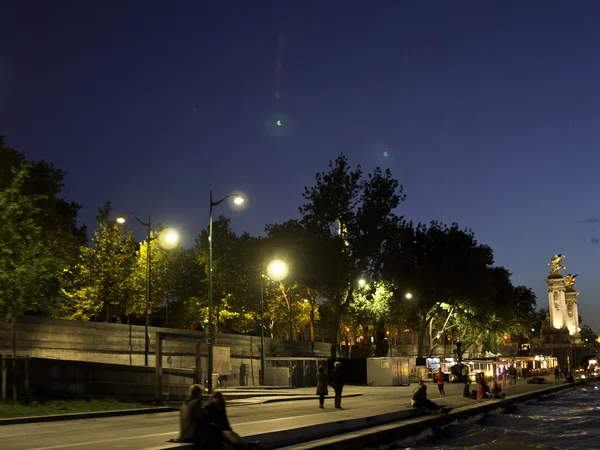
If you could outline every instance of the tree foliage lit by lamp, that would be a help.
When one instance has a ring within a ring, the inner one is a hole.
[[[118,224],[124,224],[126,221],[126,214],[134,217],[139,224],[147,228],[147,249],[146,253],[147,263],[146,271],[145,326],[145,351],[144,356],[145,366],[148,366],[149,352],[149,314],[151,291],[151,242],[158,237],[160,238],[160,242],[167,248],[173,248],[179,241],[179,235],[174,229],[166,229],[157,237],[151,237],[151,216],[149,215],[147,223],[139,219],[134,213],[126,212],[119,215],[116,220]]]
[[[289,270],[288,264],[282,260],[277,259],[270,262],[267,267],[267,275],[272,281],[280,282],[288,276]],[[264,337],[264,287],[261,281],[261,371],[260,382],[264,387],[265,381],[265,360]]]

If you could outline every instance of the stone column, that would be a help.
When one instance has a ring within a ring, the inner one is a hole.
[[[565,328],[567,324],[566,322],[567,314],[565,296],[565,287],[564,278],[560,275],[556,276],[551,276],[546,279],[548,286],[549,312],[551,325],[553,329],[561,329]]]
[[[567,318],[566,324],[570,335],[576,337],[576,338],[580,336],[579,329],[578,308],[577,301],[577,297],[579,293],[573,290],[567,290],[565,293],[566,306]]]

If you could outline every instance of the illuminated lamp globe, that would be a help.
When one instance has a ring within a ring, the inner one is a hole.
[[[180,240],[179,234],[176,230],[172,229],[166,229],[162,231],[159,238],[161,245],[165,248],[169,249],[177,246]]]
[[[234,204],[240,206],[238,205],[242,205],[244,202],[245,201],[243,197],[239,196],[236,196],[233,201]]]
[[[366,281],[365,279],[359,279],[358,284],[359,282],[359,286],[363,287],[364,285],[365,287]]]
[[[124,216],[120,216],[116,218],[117,223],[122,224],[124,224],[126,222],[126,218]]]
[[[406,292],[405,297],[406,299],[410,299],[414,296],[410,293],[411,292],[407,293]]]
[[[270,262],[267,268],[267,273],[270,278],[275,281],[280,281],[287,277],[289,269],[287,264],[282,260],[274,260]]]

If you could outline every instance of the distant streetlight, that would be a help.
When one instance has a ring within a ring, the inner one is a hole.
[[[233,193],[224,197],[218,201],[213,201],[212,191],[211,189],[209,200],[209,235],[208,237],[209,243],[209,315],[208,330],[209,336],[208,347],[208,389],[209,393],[213,393],[213,355],[214,337],[213,314],[213,299],[212,290],[213,286],[212,275],[212,253],[213,243],[212,222],[213,224],[212,214],[213,208],[217,206],[227,199],[229,198],[233,198],[233,203],[238,206],[243,204],[245,199],[239,194]]]
[[[149,314],[151,291],[151,243],[156,237],[151,237],[151,216],[149,215],[147,223],[139,219],[134,213],[126,212],[119,215],[116,219],[117,223],[122,224],[126,223],[126,215],[129,215],[135,218],[138,223],[147,228],[147,253],[146,257],[147,261],[146,280],[146,287],[145,324],[145,366],[148,366],[149,350],[149,336],[148,332],[149,324]],[[179,242],[179,235],[175,230],[169,229],[164,231],[160,236],[171,248]]]
[[[360,279],[359,279],[358,283],[360,287],[364,287],[366,283],[366,280],[362,278]]]
[[[289,272],[289,268],[286,262],[282,260],[277,259],[270,262],[267,267],[267,276],[274,281],[281,281],[286,278]],[[264,387],[265,381],[265,360],[264,337],[264,286],[261,280],[261,354],[261,369],[260,382]]]
[[[405,294],[405,298],[408,299],[412,299],[413,296],[412,293],[409,292]]]

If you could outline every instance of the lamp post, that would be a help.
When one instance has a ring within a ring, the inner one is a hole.
[[[124,224],[126,221],[125,215],[129,215],[135,218],[138,223],[147,228],[147,253],[146,257],[147,261],[146,279],[145,312],[145,366],[148,366],[149,352],[149,335],[148,331],[149,325],[149,314],[151,291],[151,242],[156,238],[152,238],[151,233],[151,216],[148,217],[148,222],[145,222],[140,219],[134,214],[129,212],[126,212],[119,215],[116,220],[118,224]],[[167,235],[166,242],[171,243],[176,243],[179,239],[174,231],[170,231]]]
[[[289,268],[286,262],[282,260],[277,259],[270,262],[267,267],[267,274],[270,279],[277,282],[281,281],[287,277],[289,270]],[[264,387],[265,381],[265,361],[264,338],[264,288],[263,275],[261,278],[261,371],[260,382]]]
[[[224,197],[221,200],[214,202],[211,189],[210,193],[209,204],[209,269],[209,298],[208,341],[208,392],[213,393],[212,377],[213,369],[213,347],[214,343],[213,310],[212,281],[212,230],[212,214],[213,208],[217,206],[227,199],[233,197],[234,204],[239,205],[244,204],[244,198],[237,194],[231,194]]]

